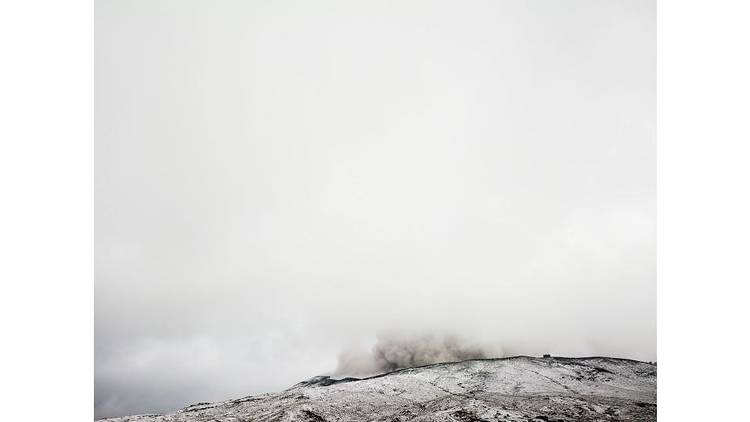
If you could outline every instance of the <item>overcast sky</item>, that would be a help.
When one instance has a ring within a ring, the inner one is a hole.
[[[466,339],[500,346],[505,354],[607,355],[655,361],[655,2],[638,0],[496,1],[291,1],[97,0],[96,5],[96,207],[95,396],[97,417],[171,410],[199,401],[214,401],[281,389],[337,368],[341,354],[370,349],[378,336],[459,335]]]

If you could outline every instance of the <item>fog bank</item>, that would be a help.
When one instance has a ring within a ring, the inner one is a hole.
[[[446,336],[442,337],[428,335],[419,337],[379,337],[377,342],[369,352],[357,351],[349,351],[342,353],[339,357],[339,362],[334,374],[338,376],[368,376],[390,372],[395,370],[438,363],[460,361],[470,359],[478,359],[504,357],[502,347],[498,345],[483,344],[470,342],[457,336]]]
[[[514,354],[605,355],[655,361],[655,47],[653,2],[636,0],[346,2],[150,0],[100,0],[96,2],[95,347],[96,417],[174,410],[195,402],[216,401],[286,388],[312,376],[334,372],[364,373],[447,359]]]

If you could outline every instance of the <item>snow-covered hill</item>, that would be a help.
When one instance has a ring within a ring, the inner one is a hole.
[[[312,422],[357,421],[575,421],[656,421],[656,366],[650,363],[603,357],[579,358],[550,358],[514,357],[512,358],[472,360],[411,368],[363,379],[348,378],[337,380],[325,376],[312,378],[281,392],[248,397],[213,404],[205,403],[192,405],[175,413],[164,415],[143,415],[105,419],[109,422],[154,421],[308,421]]]

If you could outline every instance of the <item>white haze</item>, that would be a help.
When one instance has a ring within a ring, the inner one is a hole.
[[[315,375],[380,370],[378,338],[408,355],[415,343],[426,342],[432,360],[465,356],[477,346],[483,355],[605,355],[655,360],[655,67],[654,3],[640,0],[498,1],[291,1],[99,0],[96,4],[96,221],[95,384],[97,417],[170,410],[201,401],[214,401],[281,389]],[[461,344],[448,353],[430,351],[447,340]],[[422,354],[395,362],[426,362]]]

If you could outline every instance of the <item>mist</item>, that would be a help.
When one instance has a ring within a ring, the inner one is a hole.
[[[215,401],[278,390],[320,374],[359,376],[445,360],[518,355],[612,356],[655,361],[655,30],[653,2],[637,0],[356,2],[101,0],[96,2],[95,289],[95,404],[97,417],[164,412],[198,402]]]
[[[504,358],[503,348],[499,345],[473,343],[457,336],[413,335],[398,337],[387,337],[379,336],[378,340],[369,352],[352,350],[346,351],[339,356],[339,363],[333,374],[339,376],[358,376],[363,377],[386,373],[399,369],[415,367],[439,363],[462,361],[471,359]]]

